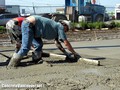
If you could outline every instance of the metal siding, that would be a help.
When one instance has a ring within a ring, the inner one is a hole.
[[[0,7],[5,7],[5,0],[0,0]]]
[[[120,20],[120,13],[117,13],[117,20]]]

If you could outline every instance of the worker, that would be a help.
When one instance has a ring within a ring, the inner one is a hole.
[[[6,23],[6,27],[8,34],[8,35],[10,39],[12,44],[15,43],[16,44],[15,49],[16,47],[15,52],[18,52],[21,46],[22,35],[21,31],[21,27],[22,21],[26,18],[24,17],[15,17],[17,18],[12,18],[14,19],[10,20]]]
[[[22,28],[22,45],[19,51],[17,52],[19,53],[14,53],[8,65],[8,69],[9,68],[17,67],[18,66],[20,62],[22,57],[26,55],[30,49],[31,45],[33,44],[35,49],[32,56],[32,61],[36,63],[43,61],[41,57],[43,44],[42,39],[53,40],[54,38],[55,42],[55,43],[60,50],[67,56],[70,54],[67,52],[66,51],[62,46],[60,42],[61,40],[67,48],[74,56],[75,57],[80,58],[78,57],[82,57],[76,52],[75,52],[73,48],[67,39],[65,32],[67,32],[69,30],[70,26],[70,22],[66,20],[61,20],[60,22],[56,22],[53,20],[43,17],[42,17],[38,15],[33,15],[28,17],[22,22],[21,30]]]

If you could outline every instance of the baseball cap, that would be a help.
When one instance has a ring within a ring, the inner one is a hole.
[[[59,22],[67,25],[70,30],[71,27],[71,21],[67,20],[59,20]]]

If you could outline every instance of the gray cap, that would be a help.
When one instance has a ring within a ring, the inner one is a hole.
[[[58,21],[67,25],[70,30],[71,27],[71,21],[67,20],[60,20]]]

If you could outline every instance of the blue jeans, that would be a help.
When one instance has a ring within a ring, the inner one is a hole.
[[[22,24],[22,28],[21,26],[22,32],[22,44],[21,48],[18,53],[19,55],[23,56],[27,55],[28,51],[29,51],[33,43],[34,49],[35,47],[35,52],[39,53],[40,52],[42,51],[43,43],[40,36],[40,38],[34,38],[34,31],[32,30],[36,30],[30,27],[30,22],[26,21],[23,21]]]

